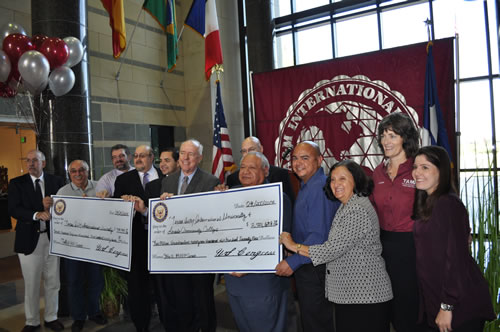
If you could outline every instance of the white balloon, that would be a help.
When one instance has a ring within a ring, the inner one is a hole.
[[[68,67],[72,67],[77,64],[82,60],[84,50],[82,45],[80,41],[75,37],[71,37],[71,36],[63,39],[66,44],[68,47],[69,51],[69,55],[68,59],[64,65]]]
[[[69,92],[73,88],[75,81],[75,76],[72,70],[68,67],[64,66],[60,66],[52,71],[49,76],[49,87],[55,96],[61,96]]]
[[[0,29],[0,48],[2,48],[4,38],[11,34],[18,33],[23,35],[27,35],[25,29],[20,25],[16,23],[5,23]]]
[[[0,50],[0,82],[5,82],[8,78],[9,75],[11,71],[11,63],[9,58],[6,53],[2,50]]]
[[[21,56],[18,63],[18,69],[24,82],[27,82],[29,87],[35,90],[39,89],[48,79],[49,74],[50,70],[50,65],[48,61],[45,56],[41,53],[34,50],[24,52]]]

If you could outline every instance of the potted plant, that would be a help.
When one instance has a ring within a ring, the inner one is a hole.
[[[113,317],[119,314],[120,308],[121,299],[125,298],[127,294],[127,285],[126,281],[122,278],[117,270],[113,268],[107,267],[103,267],[104,287],[100,299],[101,308],[104,314],[108,317]]]

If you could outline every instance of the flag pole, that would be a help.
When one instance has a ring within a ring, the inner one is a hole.
[[[129,42],[127,42],[126,48],[124,52],[123,51],[123,56],[121,56],[119,68],[115,76],[115,80],[118,81],[120,77],[121,69],[126,55],[132,40],[138,24],[139,22],[140,15],[142,14],[143,10],[142,6],[137,17],[136,22],[136,23],[130,37]]]

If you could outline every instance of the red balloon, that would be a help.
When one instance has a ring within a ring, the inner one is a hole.
[[[19,59],[24,52],[28,51],[33,49],[33,45],[31,42],[30,38],[24,35],[15,33],[17,34],[11,34],[6,37],[3,42],[3,49],[10,59],[12,68],[17,68],[17,64]]]
[[[10,98],[14,97],[17,93],[18,92],[7,85],[7,84],[0,82],[0,97],[6,98]]]
[[[41,34],[37,34],[33,36],[32,35],[31,41],[33,45],[35,50],[39,51],[44,41],[48,39],[48,36]]]
[[[45,40],[42,44],[39,51],[48,59],[50,66],[51,70],[61,66],[66,62],[69,56],[69,49],[65,42],[61,38],[51,37]]]

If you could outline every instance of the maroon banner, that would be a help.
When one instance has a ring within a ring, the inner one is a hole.
[[[378,124],[385,115],[394,112],[405,112],[412,118],[420,130],[423,124],[426,61],[426,43],[413,45],[271,71],[253,75],[254,102],[257,134],[271,163],[290,169],[290,151],[299,141],[312,140],[318,144],[325,160],[323,166],[326,170],[337,161],[348,158],[354,160],[371,171],[382,161],[383,155],[376,142],[376,132]],[[433,51],[439,99],[445,122],[452,151],[456,151],[453,67],[453,38],[434,41]]]

